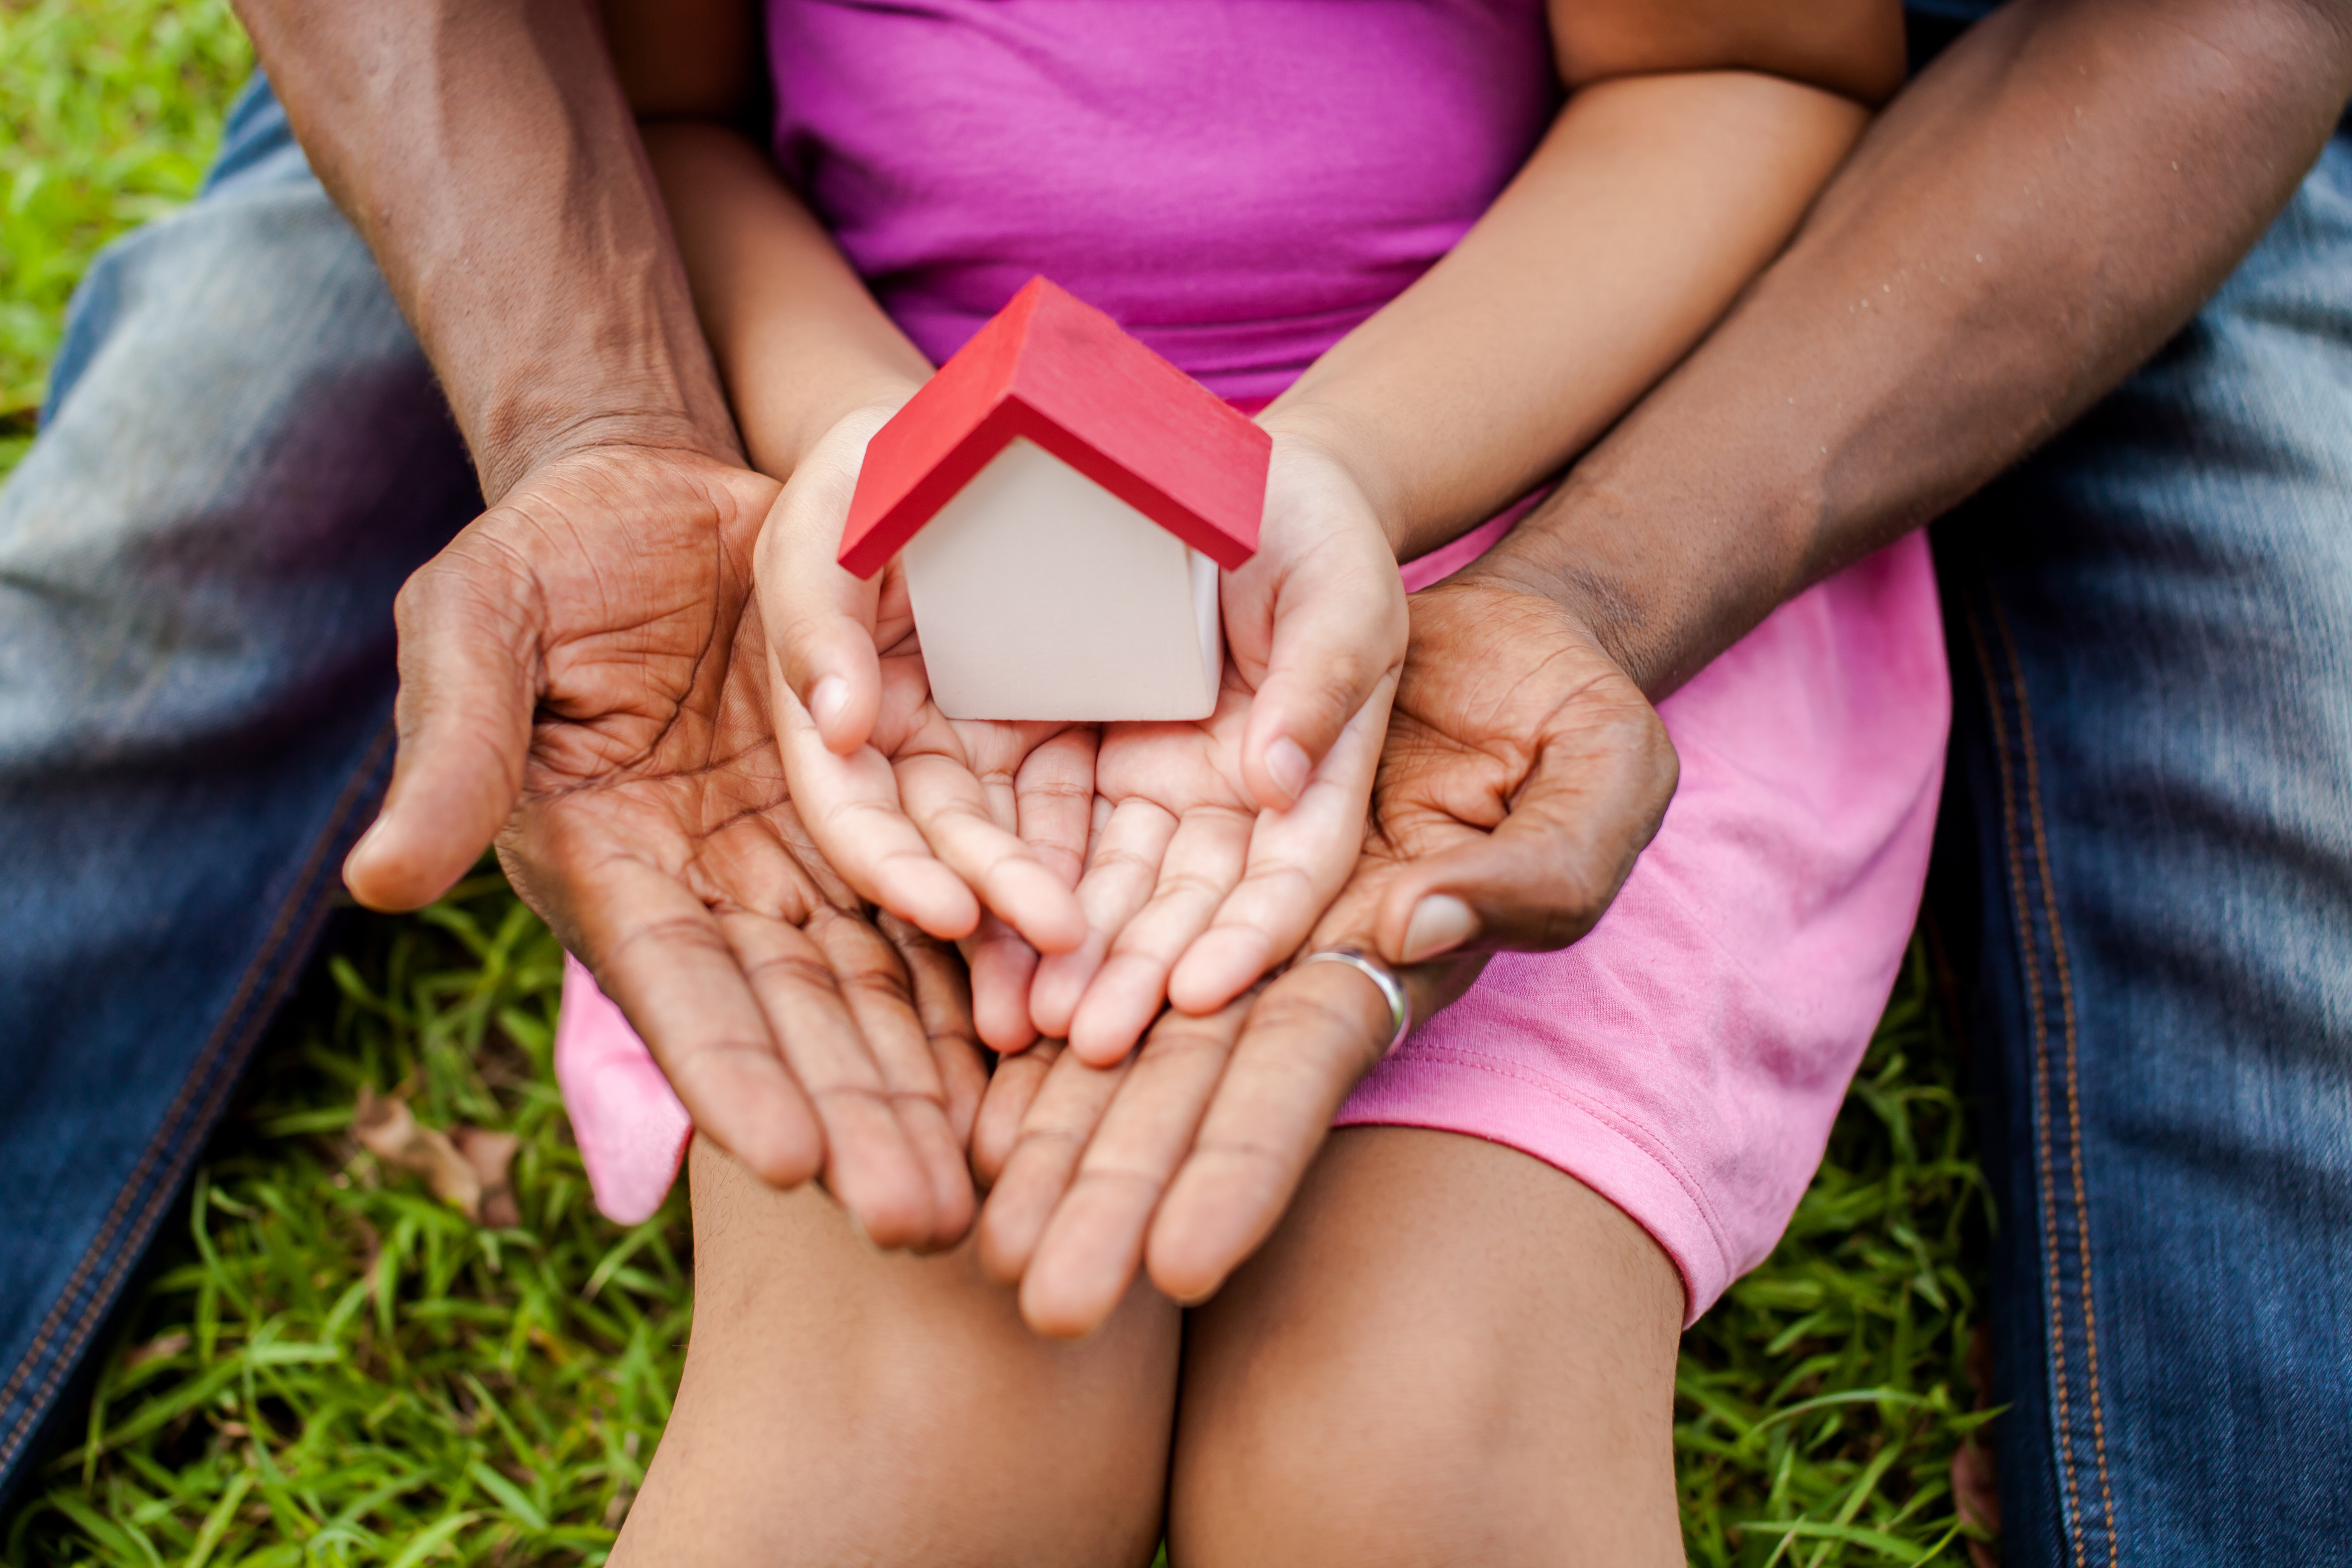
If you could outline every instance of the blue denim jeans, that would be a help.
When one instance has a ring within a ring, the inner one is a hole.
[[[1968,902],[1961,968],[1976,996],[1969,1038],[1999,1217],[1992,1300],[2004,1562],[2011,1568],[2146,1563],[2304,1565],[2352,1561],[2352,129],[2341,128],[2286,212],[2186,331],[2075,426],[1935,528],[1957,683],[1954,769],[1944,826]]]
[[[1975,865],[1975,1060],[2000,1215],[1994,1295],[2006,1545],[2011,1568],[2119,1563],[2316,1563],[2352,1537],[2352,138],[2338,137],[2281,222],[2209,308],[2154,363],[2056,443],[1937,528],[1960,695],[1948,837]],[[79,298],[48,425],[0,500],[0,1171],[20,1200],[0,1211],[0,1477],[16,1470],[155,1226],[317,929],[341,850],[382,786],[395,588],[479,503],[446,411],[362,247],[312,181],[266,92],[243,100],[205,198],[107,254]]]
[[[171,1205],[250,1051],[314,942],[349,839],[368,818],[388,770],[394,596],[404,578],[479,508],[474,476],[426,366],[365,248],[313,179],[274,100],[257,84],[241,99],[202,200],[107,251],[79,293],[42,433],[0,495],[0,1489],[21,1471],[40,1426]]]

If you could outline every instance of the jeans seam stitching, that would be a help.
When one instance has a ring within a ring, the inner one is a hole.
[[[124,1226],[126,1216],[136,1203],[139,1212],[130,1227],[132,1235],[152,1226],[159,1208],[197,1152],[190,1148],[171,1179],[159,1184],[153,1180],[163,1150],[184,1126],[195,1088],[225,1060],[239,1058],[259,1030],[247,1021],[270,1016],[287,986],[281,954],[329,846],[336,842],[376,767],[391,732],[387,725],[366,752],[312,847],[261,948],[248,964],[219,1023],[185,1077],[132,1172],[27,1350],[0,1390],[0,1409],[22,1394],[27,1405],[13,1429],[0,1438],[0,1471],[13,1462],[139,1248],[121,1249],[94,1290],[86,1291],[89,1277]],[[86,1297],[78,1323],[56,1349],[53,1363],[37,1389],[26,1389],[37,1365],[49,1351],[76,1299]],[[257,987],[274,965],[279,970],[258,1010],[254,1006]],[[206,1108],[217,1106],[232,1073],[204,1095]],[[301,923],[306,930],[316,926],[317,918]]]
[[[2105,1443],[2104,1409],[2098,1364],[2093,1263],[2084,1176],[2078,1067],[2078,1032],[2063,921],[2055,900],[2032,733],[2032,716],[2011,629],[1997,599],[1988,591],[1987,597],[2011,671],[2021,731],[2020,751],[2023,758],[2039,884],[2052,944],[2063,1030],[2066,1098],[2077,1245],[2081,1255],[2082,1309],[2085,1339],[2084,1373],[2102,1510],[2102,1526],[2108,1537],[2107,1558],[2111,1567],[2119,1562],[2119,1543],[2114,1520],[2111,1483]]]
[[[1980,616],[1972,605],[1968,614],[1969,629],[1984,680],[1989,719],[2000,782],[2002,835],[2024,984],[2023,991],[2033,1063],[2032,1098],[2034,1108],[2040,1205],[2049,1304],[2047,1331],[2060,1436],[2054,1445],[2068,1514],[2079,1517],[2080,1503],[2073,1457],[2063,1437],[2069,1416],[2069,1391],[2065,1373],[2066,1354],[2054,1245],[2056,1228],[2045,1096],[2046,1024],[2039,1005],[2040,967],[2034,950],[2033,922],[2023,889],[2024,868],[2016,812],[2017,782],[1996,667],[1984,637]],[[2078,1566],[2085,1561],[2079,1533],[2072,1552]]]

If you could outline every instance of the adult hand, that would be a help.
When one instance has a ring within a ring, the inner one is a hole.
[[[1258,553],[1221,583],[1229,659],[1216,711],[1202,722],[1108,725],[1094,776],[1100,821],[1077,891],[1087,921],[1084,942],[1039,964],[1028,1001],[1035,1027],[1098,1066],[1128,1054],[1166,1000],[1195,1015],[1219,1010],[1293,951],[1346,880],[1356,856],[1405,640],[1404,597],[1391,552],[1359,483],[1326,449],[1276,426]]]
[[[1580,619],[1542,594],[1470,574],[1412,598],[1412,637],[1382,759],[1371,824],[1350,882],[1314,930],[1310,947],[1357,945],[1399,966],[1420,1017],[1460,994],[1493,950],[1564,946],[1596,922],[1661,821],[1677,774],[1672,746],[1654,711]],[[1192,1302],[1212,1294],[1273,1229],[1342,1100],[1387,1047],[1390,1016],[1378,988],[1343,964],[1297,966],[1210,1017],[1165,1015],[1131,1060],[1103,1069],[1067,1051],[994,1079],[975,1132],[975,1163],[994,1184],[980,1222],[981,1258],[998,1279],[1019,1281],[1024,1316],[1043,1333],[1082,1334],[1105,1320],[1141,1267],[1171,1299]]]
[[[779,629],[772,645],[774,715],[793,793],[818,846],[856,891],[937,937],[968,940],[982,1037],[998,1049],[1016,1049],[1032,1039],[1024,995],[1036,952],[1067,951],[1086,930],[1072,888],[1087,849],[1095,761],[1092,726],[949,721],[932,700],[903,573],[896,561],[872,580],[860,580],[835,561],[866,443],[903,398],[855,410],[832,426],[794,468],[760,538],[757,579],[767,622]]]
[[[346,880],[362,904],[394,910],[427,903],[471,866],[494,836],[509,877],[642,1034],[700,1130],[774,1185],[788,1186],[817,1175],[882,1246],[945,1246],[967,1228],[973,1202],[963,1149],[983,1080],[952,955],[909,931],[878,929],[815,852],[792,806],[768,720],[766,644],[750,589],[753,540],[778,487],[762,476],[689,448],[604,445],[572,451],[536,467],[412,579],[400,595],[400,752],[385,808],[346,862]]]

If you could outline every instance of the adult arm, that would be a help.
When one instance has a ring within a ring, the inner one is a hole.
[[[579,0],[404,0],[396,5],[237,0],[237,7],[315,173],[366,241],[436,371],[492,502],[551,457],[600,442],[666,447],[732,461],[741,454],[595,8]]]
[[[439,895],[495,838],[509,876],[636,1025],[702,1131],[778,1185],[820,1173],[878,1242],[926,1246],[961,1235],[973,1204],[960,1150],[981,1080],[953,965],[909,932],[887,941],[807,845],[766,731],[763,643],[750,590],[751,548],[776,484],[745,466],[596,12],[580,0],[425,0],[326,5],[248,0],[239,7],[313,167],[367,241],[441,381],[492,504],[402,591],[398,760],[383,812],[346,863],[346,882],[371,907],[412,909]]]
[[[1543,510],[1466,573],[1414,600],[1412,642],[1364,861],[1313,940],[1374,947],[1400,963],[1424,1005],[1458,992],[1492,949],[1559,946],[1596,921],[1659,820],[1674,763],[1634,682],[1662,697],[1798,589],[1937,514],[2073,417],[2174,332],[2273,218],[2318,151],[2352,89],[2352,54],[2339,14],[2294,2],[2021,0],[1965,37],[1876,122],[1784,254],[1701,347],[1589,455]],[[982,1257],[1022,1283],[1031,1321],[1066,1332],[1086,1328],[1139,1265],[1180,1300],[1213,1291],[1276,1221],[1349,1086],[1377,1058],[1384,1027],[1371,988],[1333,964],[1281,976],[1252,1008],[1164,1030],[1124,1074],[1092,1072],[1066,1058],[1001,1076],[976,1139],[984,1169],[1003,1169],[982,1226]],[[1453,903],[1461,919],[1414,921],[1433,903]],[[1531,674],[1512,683],[1480,679],[1498,667]]]
[[[1663,698],[1794,593],[1947,510],[2082,413],[2179,331],[2274,218],[2319,153],[2352,94],[2352,7],[2312,0],[2014,0],[1958,39],[1876,121],[1780,258],[1703,346],[1581,462],[1559,492],[1477,569],[1541,588],[1575,607],[1651,696]]]
[[[1654,700],[1663,699],[1797,591],[1942,512],[2073,419],[2174,333],[2250,248],[2309,169],[2352,93],[2352,8],[2291,0],[2016,0],[1963,35],[1876,121],[1781,255],[1702,345],[1579,463],[1564,485],[1463,577],[1547,596]],[[1597,920],[1615,885],[1601,875],[1567,876],[1570,861],[1629,865],[1654,826],[1645,809],[1606,822],[1548,821],[1535,791],[1493,837],[1413,859],[1391,878],[1378,915],[1379,951],[1398,961],[1461,947],[1544,947]]]

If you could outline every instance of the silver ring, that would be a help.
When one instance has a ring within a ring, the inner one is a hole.
[[[1392,1028],[1391,1035],[1382,1057],[1393,1052],[1408,1035],[1412,1022],[1410,999],[1402,982],[1381,963],[1354,948],[1332,948],[1311,952],[1299,959],[1294,968],[1318,962],[1333,962],[1347,964],[1370,979],[1381,992],[1389,1005]]]

